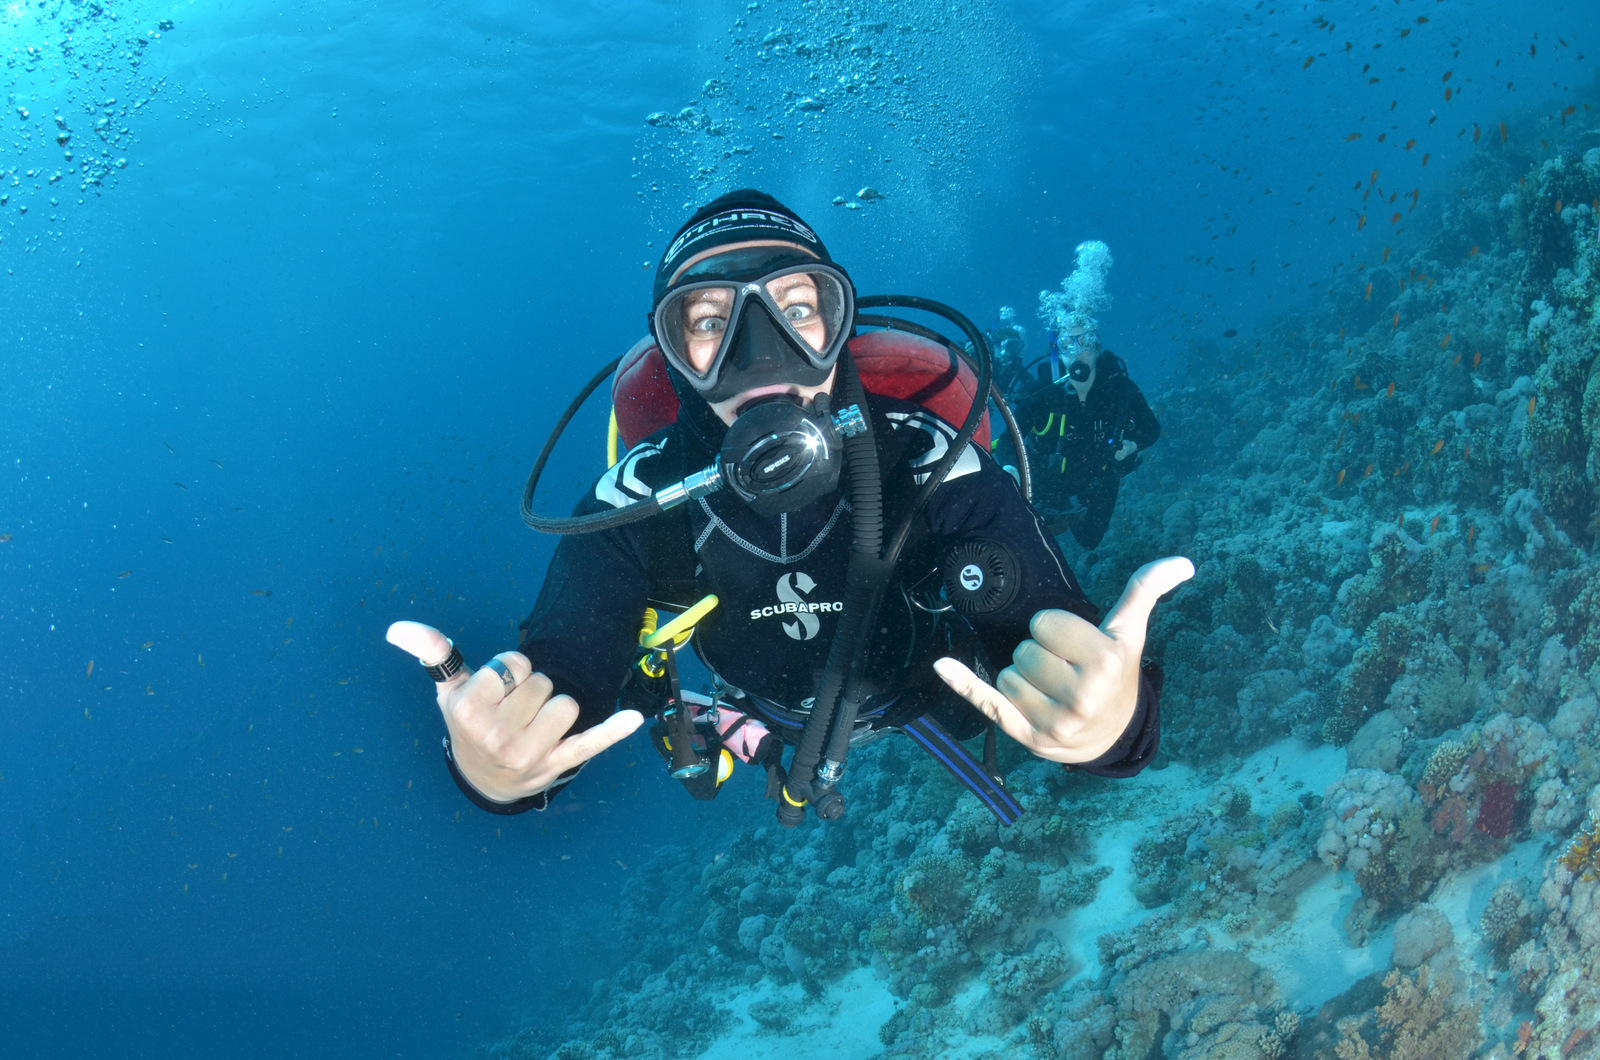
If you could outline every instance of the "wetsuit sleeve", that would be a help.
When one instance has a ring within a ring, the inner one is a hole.
[[[927,513],[932,535],[951,543],[979,538],[1004,545],[1019,564],[1019,586],[1016,596],[1000,611],[970,618],[995,666],[1008,665],[1017,645],[1030,636],[1029,625],[1034,614],[1043,609],[1062,609],[1098,625],[1100,611],[1087,599],[1055,541],[1021,495],[1013,480],[988,457],[974,446],[980,467],[967,474],[947,480],[930,500]],[[1129,777],[1142,769],[1154,755],[1159,744],[1159,683],[1148,669],[1142,671],[1139,696],[1134,715],[1118,742],[1101,757],[1073,768],[1108,777]]]
[[[522,625],[518,649],[553,683],[555,694],[570,695],[579,706],[579,717],[571,732],[582,732],[611,716],[636,645],[639,625],[648,597],[649,536],[643,522],[608,531],[564,536],[557,548],[535,606]],[[576,515],[605,510],[611,506],[595,503],[592,496],[578,506]]]
[[[1162,428],[1142,392],[1127,373],[1125,363],[1123,363],[1119,399],[1120,409],[1124,422],[1130,425],[1125,437],[1133,441],[1141,450],[1149,448],[1159,440]]]
[[[553,694],[570,696],[578,705],[579,716],[567,735],[594,727],[613,713],[633,651],[648,593],[649,535],[646,521],[608,531],[562,536],[533,610],[522,624],[518,649],[552,682]],[[659,442],[639,446],[596,484],[575,509],[576,516],[615,509],[649,496],[649,488],[639,476],[648,473],[649,458],[661,452]],[[580,766],[566,772],[549,789],[510,803],[496,803],[478,792],[459,770],[447,739],[443,748],[452,779],[474,805],[494,814],[514,814],[542,808],[581,770]]]

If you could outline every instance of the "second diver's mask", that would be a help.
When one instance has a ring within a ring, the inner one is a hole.
[[[1096,377],[1096,359],[1099,348],[1097,336],[1091,331],[1077,331],[1063,336],[1061,340],[1061,361],[1065,363],[1064,371],[1058,368],[1054,382],[1069,385],[1076,391],[1080,401],[1086,401]]]
[[[677,277],[658,302],[652,316],[653,333],[666,359],[708,403],[723,401],[750,389],[774,384],[821,385],[833,369],[850,334],[854,318],[854,289],[845,272],[795,247],[762,245],[718,254],[694,264]]]

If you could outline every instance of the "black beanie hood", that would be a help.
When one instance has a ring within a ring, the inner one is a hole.
[[[771,239],[792,243],[810,250],[821,262],[833,262],[818,235],[796,214],[770,195],[755,189],[740,189],[718,197],[697,211],[680,229],[668,245],[656,270],[651,307],[659,303],[674,274],[686,261],[710,248],[747,241]]]

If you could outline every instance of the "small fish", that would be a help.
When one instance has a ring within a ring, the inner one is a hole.
[[[1450,344],[1452,340],[1452,333],[1446,333],[1442,338],[1440,344],[1441,349],[1447,348]]]
[[[1563,200],[1558,198],[1555,203],[1554,213],[1559,216],[1563,208]]]
[[[1447,82],[1451,79],[1453,75],[1453,71],[1446,71],[1441,78],[1442,82]]]
[[[1302,69],[1307,69],[1315,60],[1315,56],[1307,56],[1302,65]]]
[[[1467,544],[1470,548],[1475,534],[1475,527],[1469,526],[1467,538]]]
[[[1447,103],[1451,100],[1453,93],[1453,89],[1447,86],[1444,90],[1444,99]]]
[[[1349,134],[1345,139],[1345,142],[1352,142],[1361,138],[1361,133],[1358,132]]]
[[[131,570],[124,570],[118,574],[119,579],[125,579],[131,576],[132,572]]]
[[[153,685],[147,684],[146,695],[149,696],[153,696]]]
[[[1431,155],[1429,152],[1425,152],[1422,158],[1420,165],[1425,168]],[[1415,201],[1413,207],[1415,206]]]
[[[1435,515],[1430,524],[1429,533],[1431,534],[1435,532],[1437,528],[1440,519],[1440,515]]]
[[[184,483],[175,481],[173,484],[179,488],[187,491],[188,487]]]
[[[1347,473],[1345,469],[1341,469],[1338,474],[1336,482],[1336,488],[1341,487]]]
[[[1365,214],[1359,216],[1358,221],[1358,232],[1363,229],[1367,219]]]
[[[1415,146],[1417,141],[1414,139],[1408,139],[1404,146],[1404,150],[1408,152]]]
[[[1366,467],[1363,475],[1363,479],[1369,477],[1372,472],[1374,465],[1373,463],[1369,463]]]
[[[153,645],[155,641],[151,640],[146,642],[141,646],[141,650],[149,650]]]
[[[86,669],[86,680],[88,680],[92,675],[95,663],[93,659],[89,659]]]
[[[1452,366],[1456,366],[1461,362],[1462,356],[1459,352],[1455,357],[1452,362]]]
[[[12,536],[7,533],[0,533],[0,543],[6,543],[12,541]]]
[[[1463,460],[1469,459],[1471,451],[1471,446],[1467,446],[1464,450],[1463,455]]]
[[[1499,128],[1500,138],[1502,143],[1506,141],[1508,137],[1506,122],[1502,121],[1499,124]]]
[[[1475,351],[1473,355],[1472,366],[1475,369],[1479,367],[1481,360],[1481,351]]]
[[[1473,131],[1472,143],[1477,143],[1481,135],[1481,128],[1475,125]]]
[[[1398,328],[1400,315],[1398,311],[1393,314],[1392,323],[1392,331]]]
[[[612,856],[611,861],[624,871],[628,871],[628,866],[620,859]]]
[[[1392,398],[1395,390],[1396,383],[1392,381],[1387,386],[1385,394],[1386,398]]]
[[[1399,222],[1402,218],[1402,214],[1396,211],[1391,218],[1391,224],[1395,224]]]
[[[1433,447],[1430,455],[1435,455],[1440,452],[1444,444],[1444,440],[1437,441]]]
[[[1474,566],[1473,571],[1480,574],[1488,572],[1491,568],[1491,564],[1487,563],[1481,563]]]
[[[203,659],[203,655],[197,654],[197,662],[200,667],[204,669],[205,665]]]
[[[211,457],[210,462],[212,463],[220,469],[224,469],[224,466],[218,461]]]
[[[1527,413],[1530,417],[1534,413],[1536,405],[1536,396],[1530,396],[1527,406]]]
[[[159,538],[164,542],[170,545],[174,543],[170,538],[162,536],[164,537]]]
[[[564,861],[571,859],[571,854],[561,854],[559,860]]]
[[[1392,249],[1386,245],[1383,250],[1382,258],[1380,264],[1386,263],[1389,258]]]
[[[1370,300],[1373,286],[1372,282],[1368,281],[1365,287],[1365,300]]]
[[[1230,339],[1236,337],[1238,333],[1236,329],[1229,328],[1221,336],[1226,339]]]
[[[1474,245],[1470,248],[1468,256],[1470,257],[1475,256],[1479,253],[1480,248],[1478,245]]]
[[[164,441],[163,440],[163,445],[174,455],[176,455],[176,452],[170,444]]]

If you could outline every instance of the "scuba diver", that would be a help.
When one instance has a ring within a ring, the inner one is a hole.
[[[448,769],[467,798],[500,815],[544,808],[589,760],[657,715],[651,740],[694,797],[713,798],[739,759],[763,767],[784,826],[843,815],[842,775],[850,746],[896,730],[914,738],[1009,825],[1021,811],[994,763],[995,725],[1040,757],[1103,776],[1130,776],[1148,764],[1159,742],[1159,669],[1140,665],[1148,617],[1158,598],[1194,573],[1189,560],[1173,557],[1141,567],[1103,622],[1013,480],[986,453],[991,366],[982,333],[948,306],[907,296],[860,297],[813,230],[772,196],[742,189],[696,211],[667,246],[655,275],[649,337],[589,381],[546,442],[523,492],[522,518],[536,529],[564,534],[518,644],[474,672],[442,632],[417,622],[395,622],[387,639],[417,657],[436,683]],[[565,519],[535,513],[535,485],[562,430],[591,391],[611,380],[614,434],[629,446]],[[980,352],[975,374],[952,341],[914,323],[859,312],[892,305],[928,310],[957,324]],[[714,679],[710,697],[681,688],[674,653],[691,638]],[[960,743],[987,732],[982,762]]]
[[[994,380],[999,391],[1009,399],[1017,392],[1018,385],[1032,381],[1024,366],[1026,347],[1026,331],[1017,321],[1015,308],[1003,305],[999,310],[996,323],[987,334],[994,359]]]
[[[1139,453],[1159,440],[1160,426],[1138,386],[1131,380],[1124,360],[1100,347],[1096,315],[1112,304],[1104,281],[1113,261],[1105,243],[1092,240],[1077,246],[1077,265],[1060,292],[1041,292],[1041,316],[1052,324],[1048,379],[1041,367],[1038,378],[1018,392],[1015,399],[1039,493],[1035,501],[1052,533],[1070,531],[1084,549],[1094,549],[1106,534],[1123,478],[1139,466]]]

